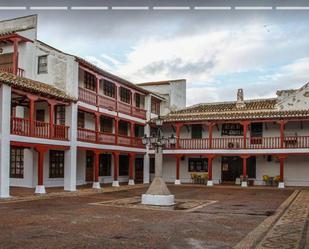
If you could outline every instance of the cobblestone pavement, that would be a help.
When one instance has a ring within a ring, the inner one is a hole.
[[[133,249],[137,248],[148,249],[230,249],[266,219],[273,216],[279,206],[290,197],[294,190],[226,188],[208,188],[204,186],[168,186],[177,199],[192,199],[200,201],[216,201],[191,212],[154,210],[98,205],[92,205],[97,203],[139,196],[146,191],[147,185],[134,188],[123,187],[115,192],[109,192],[108,188],[101,192],[81,191],[82,194],[69,195],[65,193],[60,195],[50,194],[48,198],[18,201],[0,202],[0,248],[53,248],[86,248]]]

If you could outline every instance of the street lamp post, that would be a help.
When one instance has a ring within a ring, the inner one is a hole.
[[[155,177],[152,182],[146,193],[142,195],[142,204],[151,205],[169,206],[174,205],[174,195],[171,194],[164,181],[162,177],[163,175],[162,169],[163,163],[163,147],[168,143],[172,145],[176,143],[176,138],[172,135],[166,139],[162,133],[161,128],[163,124],[163,121],[159,116],[156,120],[156,125],[158,129],[157,134],[149,137],[145,135],[142,140],[144,145],[151,145],[155,150]]]

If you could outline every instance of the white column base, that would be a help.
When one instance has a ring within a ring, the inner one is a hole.
[[[135,185],[135,183],[134,179],[129,179],[128,185]]]
[[[278,187],[278,188],[282,189],[286,187],[285,186],[284,182],[279,182]]]
[[[181,185],[181,181],[178,179],[175,180],[175,185]]]
[[[112,187],[119,187],[119,181],[117,180],[118,181],[113,181],[112,183]]]
[[[35,193],[38,194],[46,194],[45,186],[43,185],[37,185],[35,189]]]
[[[248,185],[246,181],[242,181],[241,183],[241,187],[248,187]]]
[[[214,185],[212,180],[208,180],[207,182],[207,186],[213,186]]]
[[[93,182],[93,184],[92,188],[95,189],[101,189],[100,182]]]
[[[149,205],[164,206],[171,206],[175,204],[174,199],[174,195],[157,195],[147,194],[143,194],[141,203],[145,205]]]

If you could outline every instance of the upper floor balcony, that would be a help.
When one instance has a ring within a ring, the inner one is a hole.
[[[85,103],[99,107],[118,112],[142,119],[146,119],[145,100],[145,96],[143,92],[122,84],[118,83],[111,79],[108,79],[102,76],[93,74],[87,70],[80,68],[79,73],[79,92],[78,97],[79,101],[85,102]]]
[[[3,72],[14,73],[13,65],[0,65],[0,72]],[[19,68],[17,68],[17,72],[16,75],[20,77],[24,77],[25,73],[23,69]]]
[[[278,120],[277,122],[271,121],[263,123],[250,123],[246,121],[238,123],[225,123],[216,124],[212,123],[208,124],[176,124],[174,128],[176,132],[176,145],[166,145],[166,149],[181,150],[248,150],[271,149],[305,149],[309,148],[309,122],[305,120],[303,121],[296,121]]]

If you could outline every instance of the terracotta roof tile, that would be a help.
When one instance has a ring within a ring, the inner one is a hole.
[[[233,120],[256,119],[268,119],[273,118],[277,119],[282,118],[286,118],[309,117],[309,110],[305,110],[287,111],[277,109],[276,107],[277,99],[264,99],[260,100],[253,100],[245,101],[245,108],[236,108],[236,102],[227,102],[208,104],[201,104],[189,107],[178,111],[172,112],[164,117],[166,122],[189,121],[198,121],[205,120],[203,121],[214,120]]]
[[[5,72],[0,72],[0,83],[6,84],[15,88],[30,92],[47,97],[56,99],[68,102],[77,101],[75,98],[70,96],[63,91],[51,85],[36,81],[22,77],[19,77],[13,74]]]

